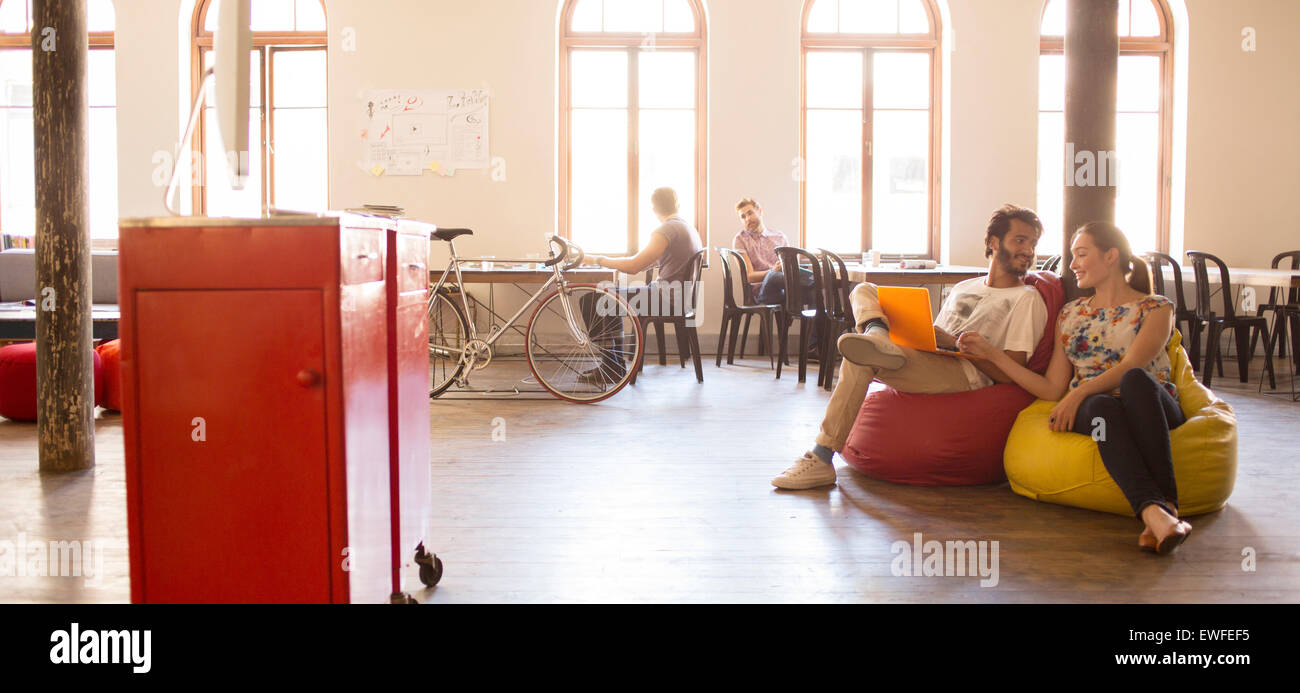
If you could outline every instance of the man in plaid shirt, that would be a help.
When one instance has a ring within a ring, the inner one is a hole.
[[[754,289],[755,300],[760,304],[783,304],[785,295],[785,278],[780,269],[775,247],[790,245],[784,232],[768,229],[763,221],[761,206],[751,198],[746,198],[737,203],[736,208],[744,227],[733,239],[733,248],[745,256],[749,269],[746,279]],[[812,273],[803,269],[801,276],[803,286],[812,287]],[[810,336],[810,344],[816,344],[818,337],[815,325]]]

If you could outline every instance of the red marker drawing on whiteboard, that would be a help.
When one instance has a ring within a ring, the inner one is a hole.
[[[382,140],[391,130],[391,125],[385,128],[384,132],[380,135],[379,139]]]

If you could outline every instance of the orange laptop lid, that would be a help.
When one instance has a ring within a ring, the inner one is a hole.
[[[878,286],[877,296],[889,324],[891,340],[897,344],[917,350],[940,354],[970,358],[968,354],[938,349],[933,324],[929,291],[923,287],[904,287]]]

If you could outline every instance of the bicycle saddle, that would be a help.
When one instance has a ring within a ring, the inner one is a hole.
[[[450,228],[446,229],[438,229],[431,234],[433,239],[445,241],[450,241],[458,237],[466,235],[473,235],[473,231],[469,229],[457,228]]]

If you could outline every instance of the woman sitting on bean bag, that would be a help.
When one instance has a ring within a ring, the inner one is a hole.
[[[1144,260],[1133,256],[1127,238],[1112,223],[1094,222],[1082,226],[1073,238],[1071,267],[1081,289],[1094,289],[1096,294],[1066,303],[1058,317],[1056,346],[1046,375],[1039,375],[1007,358],[1003,352],[993,348],[977,333],[967,332],[958,343],[961,350],[992,361],[1024,389],[1044,400],[1059,401],[1048,420],[1052,431],[1088,434],[1097,442],[1104,465],[1145,527],[1137,542],[1142,549],[1168,555],[1190,535],[1191,525],[1178,519],[1178,502],[1169,432],[1186,422],[1172,380],[1167,347],[1174,330],[1173,305],[1166,297],[1152,294],[1149,270]]]

